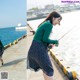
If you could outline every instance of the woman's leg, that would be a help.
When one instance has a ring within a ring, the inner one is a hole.
[[[3,59],[0,57],[1,64],[3,65]]]
[[[53,80],[53,76],[48,76],[43,72],[44,79],[47,80]]]

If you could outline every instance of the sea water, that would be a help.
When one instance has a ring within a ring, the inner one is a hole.
[[[16,27],[8,27],[6,28],[0,28],[0,39],[5,47],[5,45],[7,45],[15,40],[17,40],[17,39],[22,37],[23,36],[27,33],[26,30],[16,30]]]

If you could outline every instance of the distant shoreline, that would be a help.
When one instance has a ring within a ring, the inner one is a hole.
[[[43,16],[39,16],[28,18],[27,17],[27,21],[39,19],[46,18],[48,16],[46,15],[41,15]],[[75,11],[79,11],[78,10],[74,10],[72,11],[60,12],[62,14]]]

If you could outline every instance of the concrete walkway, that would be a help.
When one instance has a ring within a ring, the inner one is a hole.
[[[7,80],[26,80],[26,58],[27,54],[26,56],[27,48],[27,37],[24,38],[17,43],[18,44],[13,45],[5,50],[3,56],[4,61],[4,65],[2,66],[0,66],[0,72],[6,72],[7,70],[9,77],[9,79]],[[4,80],[2,79],[0,78],[0,80]]]
[[[2,66],[0,66],[0,73],[2,72],[6,72],[7,71],[9,76],[8,80],[44,80],[43,75],[41,70],[37,72],[31,71],[26,69],[26,61],[27,53],[29,49],[31,42],[33,38],[32,33],[30,33],[30,29],[28,26],[27,30],[28,34],[27,37],[24,38],[17,43],[18,44],[13,45],[5,50],[4,55],[3,53],[4,65]],[[54,72],[54,79],[52,80],[68,80],[68,79],[63,73],[59,67],[53,59],[51,57],[52,64],[53,62]],[[2,79],[1,78],[1,74],[0,75],[0,80],[4,80]],[[7,80],[6,78],[5,80]]]

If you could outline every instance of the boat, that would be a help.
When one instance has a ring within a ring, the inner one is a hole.
[[[16,30],[26,30],[27,29],[26,25],[24,26],[23,26],[19,23],[16,28]]]

